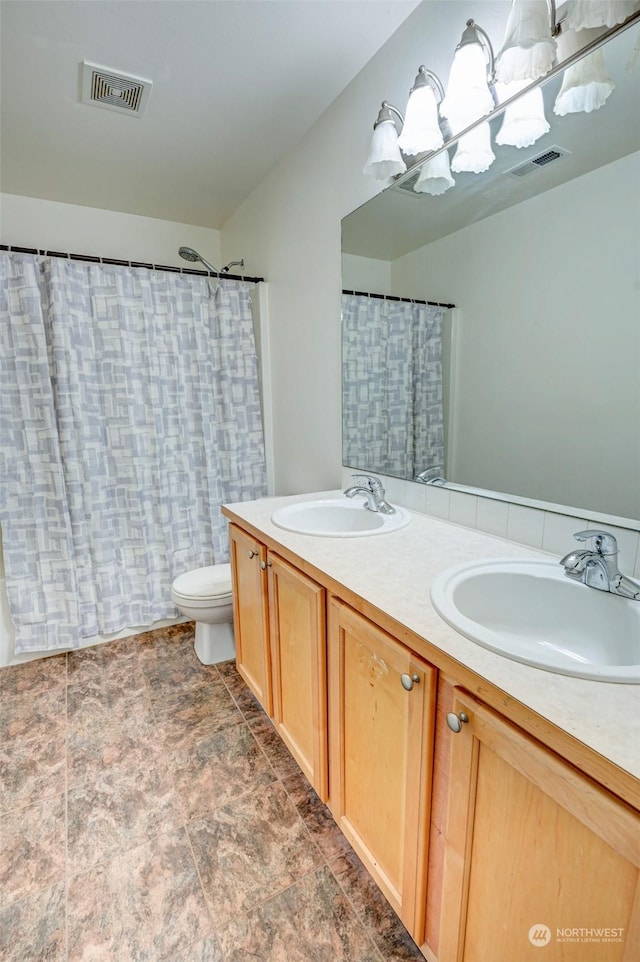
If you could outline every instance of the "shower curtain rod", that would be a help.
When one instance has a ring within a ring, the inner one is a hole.
[[[252,277],[244,275],[211,272],[209,271],[163,265],[88,255],[77,254],[0,244],[0,251],[55,257],[59,257],[80,262],[97,263],[109,265],[133,267],[191,275],[204,276],[211,276],[254,283],[264,282],[264,277]]]
[[[343,294],[367,297],[391,301],[395,301],[418,304],[432,306],[437,306],[452,309],[456,307],[456,304],[448,303],[436,302],[414,298],[403,297],[385,294],[381,294],[342,289]]]

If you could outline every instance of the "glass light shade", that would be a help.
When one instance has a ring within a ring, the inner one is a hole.
[[[444,150],[433,158],[425,162],[414,185],[414,191],[425,193],[436,196],[442,194],[456,183],[451,174],[448,150]]]
[[[414,89],[410,95],[407,106],[405,120],[401,135],[398,140],[398,144],[403,154],[412,156],[437,149],[442,146],[444,142],[438,121],[438,110],[434,88],[429,84],[425,84]]]
[[[607,70],[603,49],[598,48],[565,71],[561,88],[554,105],[554,113],[560,117],[570,113],[590,112],[603,106],[615,86]],[[562,32],[559,53],[562,59],[572,55],[589,43],[593,36],[598,36],[600,29],[572,31]]]
[[[510,145],[519,148],[530,146],[550,130],[550,125],[545,117],[542,91],[538,87],[526,94],[520,96],[516,102],[508,106],[503,115],[502,125],[495,138],[497,145]],[[513,82],[509,84],[496,84],[499,100],[503,102],[516,94],[530,83],[526,80]]]
[[[456,153],[451,164],[451,171],[456,172],[465,172],[480,173],[486,171],[491,165],[495,159],[491,144],[491,136],[489,122],[480,124],[471,131],[459,139],[457,146]]]
[[[402,158],[398,144],[398,136],[395,124],[391,121],[383,121],[375,127],[370,146],[369,155],[363,169],[363,173],[374,177],[380,180],[384,180],[406,171],[406,164]]]
[[[496,59],[496,79],[503,83],[511,83],[518,80],[535,80],[545,75],[555,63],[557,46],[552,34],[550,14],[547,0],[513,0],[506,28],[504,44]]]
[[[457,49],[451,67],[446,95],[440,107],[441,114],[448,119],[453,131],[462,129],[492,110],[495,104],[487,83],[487,64],[484,49],[480,43],[468,43]]]
[[[579,30],[586,28],[605,27],[610,28],[623,21],[640,8],[640,3],[633,0],[569,0],[565,19],[563,25],[564,29]]]

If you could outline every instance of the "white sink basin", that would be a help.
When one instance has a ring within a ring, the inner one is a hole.
[[[432,584],[431,601],[442,618],[467,638],[506,657],[553,672],[596,680],[629,683],[640,683],[640,602],[613,595],[569,580],[558,563],[541,560],[496,560],[456,566],[442,573]]]
[[[409,523],[411,514],[403,508],[396,506],[394,514],[389,515],[373,512],[365,508],[362,499],[352,500],[345,498],[298,502],[277,509],[270,520],[277,526],[287,530],[309,535],[331,537],[348,537],[367,536],[383,534],[400,529]]]

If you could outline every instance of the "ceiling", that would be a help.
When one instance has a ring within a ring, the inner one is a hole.
[[[218,229],[294,144],[300,139],[412,11],[420,0],[1,0],[0,188],[3,192],[130,213]],[[154,81],[148,106],[140,117],[79,102],[79,66],[82,60]]]

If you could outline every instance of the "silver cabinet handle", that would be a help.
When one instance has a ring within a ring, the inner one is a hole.
[[[251,559],[257,555],[258,553],[259,552],[252,549],[250,549],[248,553],[249,560],[250,559]]]
[[[402,685],[405,690],[410,691],[413,689],[414,685],[420,682],[420,677],[415,672],[411,675],[403,672],[400,679]]]
[[[459,715],[453,712],[449,712],[446,716],[446,721],[449,728],[455,733],[459,733],[462,729],[462,725],[469,722],[469,719],[465,712],[460,712]]]
[[[261,568],[263,571],[272,566],[272,564],[270,561],[264,562],[265,561],[261,562]]]

